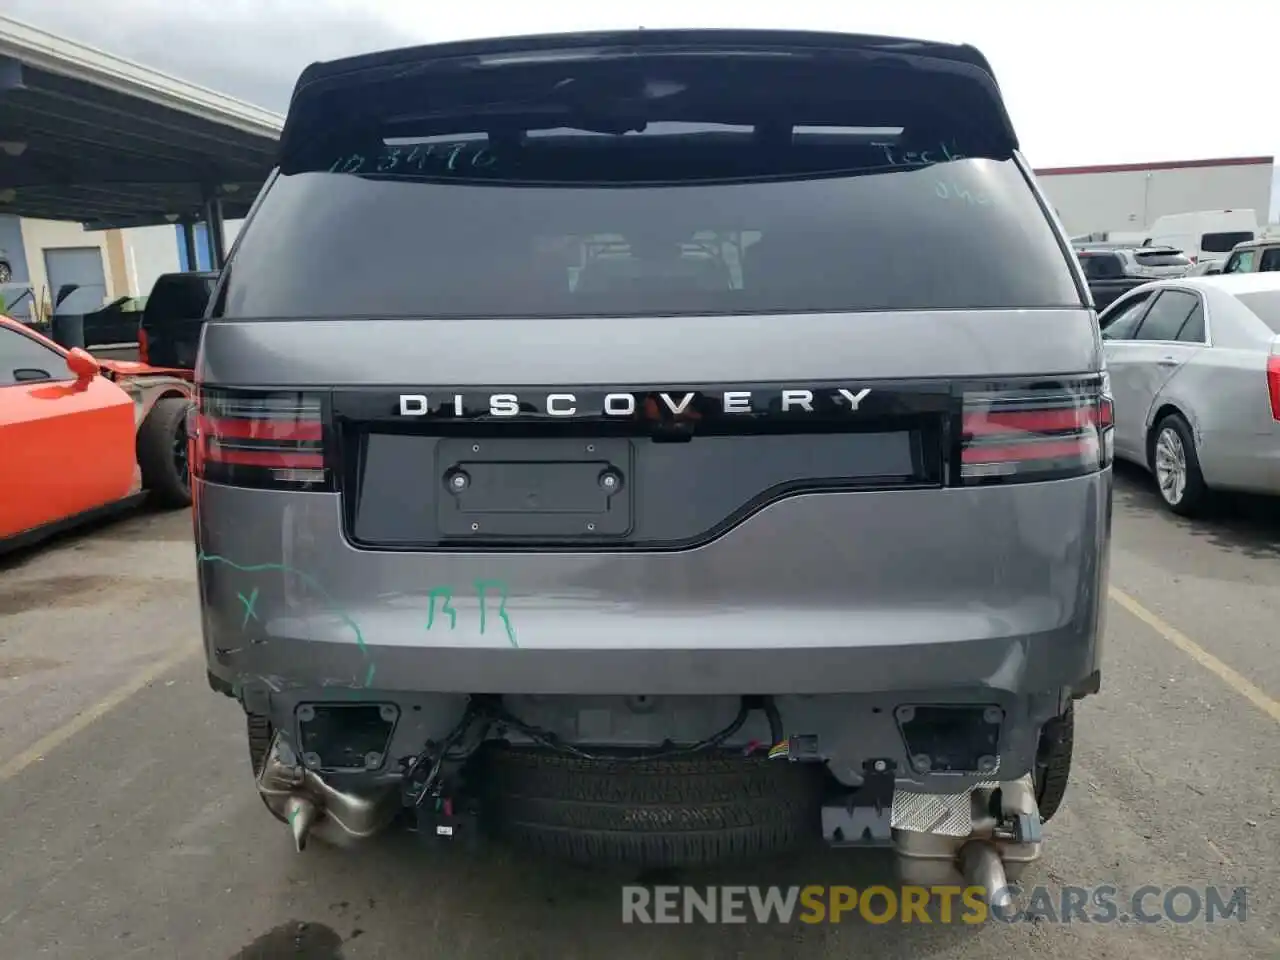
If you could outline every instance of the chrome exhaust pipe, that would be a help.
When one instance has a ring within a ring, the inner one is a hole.
[[[981,887],[985,892],[985,898],[988,905],[998,910],[1003,910],[1013,904],[1013,898],[1000,854],[994,844],[985,840],[973,840],[966,844],[960,852],[959,863],[967,887]]]
[[[305,847],[308,836],[312,827],[320,815],[320,811],[316,804],[307,797],[300,794],[293,794],[286,799],[284,809],[292,834],[297,852],[301,852]]]
[[[922,886],[962,885],[984,889],[987,906],[1002,911],[1012,905],[1016,898],[1010,883],[1016,884],[1027,868],[1041,857],[1043,844],[1039,831],[1023,829],[1029,824],[1040,825],[1039,812],[1030,775],[1015,780],[983,783],[951,794],[928,794],[896,789],[893,798],[891,835],[902,882]]]
[[[302,852],[312,835],[333,846],[345,846],[378,835],[394,820],[401,807],[397,785],[391,784],[366,792],[340,791],[314,771],[304,767],[277,732],[257,781],[257,788],[269,808],[289,826],[296,850]]]

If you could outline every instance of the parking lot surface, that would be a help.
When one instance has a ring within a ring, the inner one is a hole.
[[[490,849],[469,860],[460,849],[425,849],[411,836],[393,835],[355,853],[312,845],[302,855],[254,794],[238,706],[208,691],[200,657],[189,515],[142,514],[79,533],[0,564],[0,958],[343,958],[516,958],[921,958],[1049,957],[1054,958],[1280,958],[1280,510],[1266,502],[1234,501],[1206,520],[1181,521],[1165,513],[1143,479],[1125,470],[1118,478],[1104,690],[1078,710],[1075,772],[1064,809],[1047,828],[1047,852],[1024,884],[1248,888],[1247,917],[1204,924],[989,923],[982,925],[869,924],[855,916],[839,924],[623,926],[619,886],[635,876],[559,867]],[[663,883],[784,885],[893,883],[888,859],[876,854],[827,852],[782,862],[688,873]]]

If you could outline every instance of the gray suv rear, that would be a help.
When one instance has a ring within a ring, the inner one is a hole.
[[[1039,854],[1040,826],[1062,799],[1070,758],[1073,701],[1097,690],[1111,511],[1111,411],[1096,321],[1071,247],[1023,159],[987,62],[974,48],[861,36],[747,31],[648,31],[476,41],[381,53],[307,68],[296,86],[274,173],[240,234],[202,332],[193,463],[203,631],[211,685],[243,703],[258,790],[297,840],[364,838],[402,821],[428,837],[496,836],[565,857],[687,863],[804,844],[893,845],[912,878],[967,876],[990,882]]]

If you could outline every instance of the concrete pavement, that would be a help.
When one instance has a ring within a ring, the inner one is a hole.
[[[1280,509],[1267,503],[1237,503],[1213,519],[1186,523],[1164,513],[1141,479],[1126,471],[1118,481],[1112,578],[1119,602],[1111,604],[1103,694],[1086,701],[1078,713],[1076,766],[1065,808],[1048,828],[1048,851],[1028,883],[1249,887],[1247,920],[1204,925],[993,923],[982,927],[870,925],[855,917],[839,925],[622,926],[618,884],[633,878],[535,863],[492,849],[473,861],[450,849],[428,851],[397,834],[355,854],[313,846],[301,856],[253,793],[239,708],[207,690],[198,654],[189,517],[183,514],[137,516],[64,539],[0,569],[0,959],[37,958],[305,958],[309,960],[536,958],[938,958],[942,960],[1019,956],[1149,959],[1280,958],[1280,714],[1280,538]],[[680,877],[684,883],[841,884],[892,882],[886,857],[826,853],[789,861]]]

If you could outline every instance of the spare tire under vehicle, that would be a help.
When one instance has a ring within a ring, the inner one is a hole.
[[[820,839],[820,807],[826,781],[822,767],[724,752],[645,760],[582,759],[539,749],[493,747],[476,758],[485,819],[500,838],[557,859],[593,863],[608,862],[660,866],[684,866],[778,854]]]

